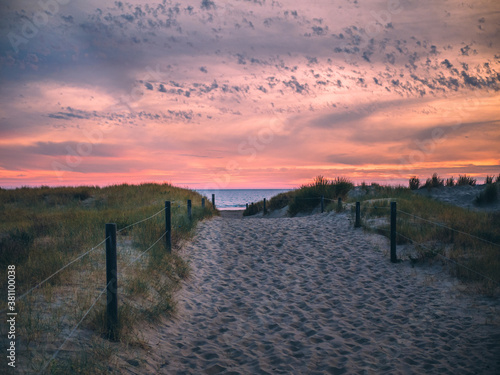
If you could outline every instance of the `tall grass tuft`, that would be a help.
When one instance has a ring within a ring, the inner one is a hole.
[[[465,185],[475,186],[476,184],[476,179],[470,176],[464,175],[459,175],[459,177],[457,181],[457,185],[460,186],[467,186]]]
[[[414,176],[409,179],[409,188],[412,190],[417,190],[420,186],[420,180],[415,176]]]
[[[437,173],[434,173],[431,178],[428,178],[424,186],[425,187],[429,189],[431,188],[435,188],[444,186],[444,180],[437,175]]]

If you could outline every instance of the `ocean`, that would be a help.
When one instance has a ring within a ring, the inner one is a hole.
[[[245,209],[247,203],[257,202],[265,198],[268,199],[280,193],[290,191],[290,189],[231,189],[209,190],[202,190],[194,189],[199,193],[206,197],[211,201],[212,197],[212,194],[215,194],[215,204],[217,209],[224,210],[232,210]]]

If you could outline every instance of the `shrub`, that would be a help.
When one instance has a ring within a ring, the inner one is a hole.
[[[463,186],[467,185],[474,186],[476,185],[476,179],[473,178],[473,177],[465,175],[459,175],[459,177],[457,181],[457,185],[459,186]]]
[[[337,177],[334,181],[329,181],[322,176],[317,176],[311,184],[302,186],[300,189],[296,190],[292,200],[289,206],[289,214],[294,215],[300,212],[307,212],[312,210],[320,204],[321,200],[321,196],[323,196],[327,199],[335,200],[339,197],[345,199],[349,191],[354,188],[354,185],[351,181],[344,177]]]
[[[500,173],[496,178],[495,183],[500,183]]]
[[[437,187],[441,187],[444,186],[444,180],[440,178],[439,177],[435,172],[432,176],[432,178],[428,178],[424,186],[427,188]]]
[[[498,199],[498,193],[496,184],[488,184],[486,188],[476,197],[475,202],[476,204],[481,205],[493,203],[497,201]]]
[[[486,176],[485,180],[485,184],[492,184],[493,182],[494,176]]]
[[[417,190],[419,188],[420,184],[420,180],[415,176],[413,176],[413,177],[409,179],[409,188],[412,190]]]
[[[455,185],[455,182],[453,176],[449,178],[446,181],[446,186],[450,187]]]

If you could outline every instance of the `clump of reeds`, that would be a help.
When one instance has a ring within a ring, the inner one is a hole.
[[[467,186],[465,185],[475,186],[477,180],[474,178],[465,174],[462,176],[463,175],[459,175],[459,177],[457,181],[457,185],[460,186]]]
[[[424,187],[429,189],[431,188],[435,188],[444,186],[444,181],[443,179],[439,177],[437,173],[434,173],[431,178],[429,178],[427,179],[425,184]]]
[[[415,176],[414,176],[409,179],[409,188],[412,190],[417,190],[420,186],[420,179]]]

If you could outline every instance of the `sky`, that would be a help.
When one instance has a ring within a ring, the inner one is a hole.
[[[292,188],[311,181],[317,174],[330,178],[344,176],[359,184],[363,181],[405,185],[412,175],[424,180],[435,172],[444,177],[470,174],[482,182],[485,176],[500,174],[500,1],[373,0],[242,0],[148,1],[18,0],[0,2],[0,186],[108,185],[118,183],[166,182],[197,189],[256,188]]]

